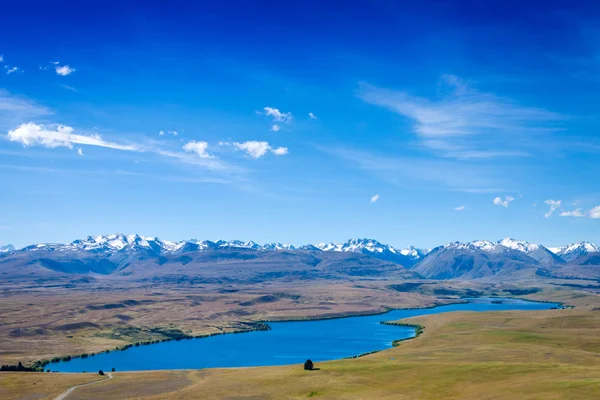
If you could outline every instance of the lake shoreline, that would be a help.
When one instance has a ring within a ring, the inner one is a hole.
[[[425,310],[439,307],[473,303],[469,300],[482,299],[492,299],[496,298],[526,302],[537,303],[551,303],[561,307],[562,303],[549,301],[539,301],[514,297],[508,297],[488,296],[477,298],[465,298],[467,297],[452,299],[458,301],[424,307],[398,308],[390,308],[381,312],[367,313],[353,313],[346,315],[328,316],[320,318],[315,318],[305,319],[295,318],[284,320],[261,320],[256,322],[258,329],[245,330],[230,332],[222,332],[211,334],[194,336],[190,336],[174,339],[165,339],[158,341],[153,341],[146,343],[125,345],[112,350],[107,350],[99,354],[109,353],[119,351],[124,351],[132,347],[136,347],[145,345],[156,344],[173,341],[205,338],[233,333],[237,334],[242,333],[247,333],[255,331],[264,331],[272,329],[267,323],[300,322],[305,322],[351,318],[352,317],[366,317],[378,315],[384,315],[394,311]],[[379,324],[403,327],[409,327],[414,329],[411,336],[400,339],[391,340],[391,346],[394,347],[407,340],[411,340],[418,337],[423,331],[424,327],[418,324],[394,323],[391,321],[379,321]],[[351,358],[355,358],[385,350],[387,349],[380,349],[362,353],[356,356],[340,357],[340,359]],[[94,357],[95,354],[90,354],[83,357],[71,357],[67,360],[63,359],[59,362],[67,362],[75,358],[81,358]],[[56,365],[59,360],[42,360],[48,362],[43,364],[43,368],[50,364]],[[238,368],[225,366],[223,367],[205,367],[208,368]],[[82,373],[73,371],[67,373]],[[253,366],[241,366],[247,368]],[[464,310],[467,311],[476,311],[474,310]],[[42,364],[36,364],[41,367]]]

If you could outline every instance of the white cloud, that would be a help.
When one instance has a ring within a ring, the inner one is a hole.
[[[544,202],[544,203],[550,206],[549,211],[544,214],[544,218],[549,218],[554,212],[557,209],[561,206],[562,202],[561,200],[555,200],[549,199]]]
[[[253,158],[257,159],[263,156],[270,151],[274,154],[278,156],[288,154],[288,149],[285,147],[272,148],[268,142],[262,141],[247,141],[242,143],[236,142],[232,143],[234,147],[245,152]]]
[[[130,151],[161,156],[166,161],[174,161],[178,164],[184,164],[227,173],[243,173],[246,169],[225,162],[207,153],[202,151],[203,144],[187,144],[189,151],[178,151],[158,146],[165,144],[149,141],[144,144],[126,144],[116,143],[105,140],[98,134],[78,134],[72,127],[61,125],[44,125],[31,122],[27,124],[22,124],[7,133],[6,138],[10,141],[21,143],[26,147],[38,145],[50,148],[66,147],[73,149],[76,145],[105,147],[116,150]],[[28,103],[11,103],[3,104],[0,89],[0,112],[4,104],[8,110],[20,106],[27,108]]]
[[[82,148],[79,148],[78,147],[77,152],[79,156],[83,156],[83,152]]]
[[[90,135],[83,135],[74,133],[73,127],[62,125],[46,125],[31,123],[22,124],[16,128],[8,132],[7,136],[8,140],[20,143],[27,147],[38,145],[50,148],[62,147],[73,148],[73,144],[96,146],[128,151],[139,151],[138,147],[134,145],[124,145],[116,143],[104,141],[98,134]]]
[[[504,199],[504,201],[501,197],[497,197],[493,199],[493,204],[505,207],[506,208],[509,206],[510,202],[511,202],[515,200],[514,197],[510,196],[506,196]]]
[[[370,202],[372,203],[376,203],[379,199],[380,198],[379,194],[375,194],[375,195],[371,197]]]
[[[271,152],[274,154],[279,156],[288,154],[289,153],[288,148],[284,147],[279,147],[277,148],[271,149]]]
[[[245,152],[252,157],[257,159],[265,155],[269,151],[270,147],[268,142],[260,141],[262,142],[256,141],[248,141],[243,143],[239,143],[237,142],[233,143],[234,147]]]
[[[599,205],[590,210],[588,214],[590,218],[597,219],[599,219],[600,217],[600,205]]]
[[[360,98],[369,103],[386,108],[413,121],[413,129],[424,148],[442,156],[462,159],[479,158],[524,156],[529,154],[522,149],[529,144],[535,149],[534,142],[522,139],[535,134],[547,134],[558,129],[558,123],[566,118],[562,115],[539,108],[518,105],[510,99],[476,90],[456,76],[446,75],[441,78],[436,96],[420,97],[405,92],[379,88],[362,83],[358,94]]]
[[[310,112],[308,114],[310,119],[318,119],[318,118],[314,113]]]
[[[162,130],[159,131],[159,136],[164,136],[165,132]]]
[[[464,211],[466,207],[464,206],[466,205],[460,205],[462,206],[455,207],[454,210],[459,211]]]
[[[190,141],[183,146],[184,151],[194,153],[201,157],[202,158],[214,158],[214,156],[207,152],[208,147],[208,143],[203,141],[195,142],[197,141]]]
[[[176,131],[168,131],[168,133],[174,136],[178,136],[178,132]]]
[[[18,67],[14,66],[13,67],[5,66],[6,72],[6,74],[11,74],[17,72],[21,71],[20,70]]]
[[[0,63],[4,62],[4,58],[3,55],[0,55]]]
[[[291,112],[281,112],[279,109],[270,107],[264,107],[265,116],[266,115],[272,117],[273,121],[278,122],[290,124],[293,118]]]
[[[565,211],[560,214],[560,216],[565,217],[585,217],[585,214],[582,213],[582,209],[581,208],[570,211]]]
[[[272,131],[276,132],[280,131],[281,127],[281,126],[277,124],[273,124],[271,128]]]
[[[61,76],[66,76],[76,71],[73,67],[72,69],[69,65],[59,66],[57,65],[55,69],[56,74],[57,74]],[[55,64],[59,63],[57,62],[53,63]]]

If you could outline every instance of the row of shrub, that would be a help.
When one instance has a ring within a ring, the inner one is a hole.
[[[4,365],[0,366],[0,371],[3,372],[43,372],[43,368],[40,369],[36,366],[25,366],[20,362],[19,361],[17,365]]]

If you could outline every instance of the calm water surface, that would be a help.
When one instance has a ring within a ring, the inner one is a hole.
[[[379,315],[354,317],[315,321],[269,323],[273,330],[267,331],[258,331],[240,334],[230,334],[189,340],[175,341],[131,348],[127,350],[100,354],[85,359],[77,358],[70,361],[49,364],[46,369],[63,372],[97,371],[101,369],[107,371],[114,367],[118,371],[175,369],[196,369],[216,367],[236,367],[299,364],[309,358],[316,362],[344,358],[376,350],[380,350],[392,347],[392,341],[414,336],[415,328],[384,325],[379,321],[390,321],[415,316],[457,311],[544,310],[560,306],[554,303],[541,303],[510,299],[469,298],[469,303],[443,306],[428,309],[398,310]],[[502,304],[491,304],[492,300],[501,300]]]

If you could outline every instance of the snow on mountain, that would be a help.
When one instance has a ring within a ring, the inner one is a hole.
[[[522,241],[516,240],[512,238],[506,238],[497,242],[502,246],[516,250],[526,253],[530,253],[535,251],[539,249],[541,245],[534,244],[526,241]]]
[[[405,249],[398,249],[386,244],[383,244],[373,239],[363,239],[353,238],[342,244],[332,243],[319,243],[315,245],[308,245],[298,248],[311,250],[318,249],[322,251],[352,252],[372,255],[379,258],[399,263],[406,266],[412,265],[426,255],[430,251],[425,249],[419,249],[412,246]]]
[[[496,249],[497,248],[497,244],[490,241],[484,240],[478,240],[470,243],[470,245],[483,251],[492,251]]]
[[[332,242],[330,243],[319,243],[313,246],[323,251],[342,251],[342,249],[343,245],[340,245]]]
[[[296,248],[292,245],[288,244],[276,243],[268,243],[264,245],[263,245],[261,249],[274,251],[275,250],[295,250]]]
[[[462,250],[469,251],[491,251],[496,248],[496,244],[492,242],[484,240],[479,240],[471,242],[463,243],[457,241],[448,243],[441,247],[448,249]]]
[[[377,241],[372,239],[351,239],[342,245],[341,251],[350,252],[359,252],[380,253],[389,252],[394,254],[399,253],[396,249],[388,245],[384,245]]]
[[[223,248],[234,248],[262,251],[293,250],[349,252],[368,254],[378,258],[410,266],[424,258],[431,250],[412,247],[401,249],[381,243],[374,239],[358,238],[350,239],[344,243],[326,243],[310,244],[298,247],[292,245],[275,242],[261,245],[253,241],[232,240],[228,241],[221,240],[215,241],[193,239],[175,242],[162,240],[158,238],[136,235],[112,234],[91,236],[65,244],[42,243],[25,247],[21,251],[76,252],[90,252],[102,254],[136,254],[136,256],[148,256],[213,250]],[[564,263],[563,259],[569,261],[592,252],[600,252],[600,246],[589,242],[581,242],[559,248],[548,249],[541,245],[509,238],[505,238],[496,242],[485,240],[477,240],[465,243],[459,242],[451,242],[438,248],[462,250],[473,252],[503,253],[513,251],[522,252],[544,264]],[[0,254],[15,251],[11,245],[0,247]]]
[[[16,249],[10,244],[6,245],[0,246],[0,253],[8,253],[13,251]]]
[[[588,254],[596,252],[600,252],[600,246],[590,242],[584,241],[565,246],[556,249],[556,254],[562,258],[567,261],[571,261]]]
[[[417,248],[413,246],[409,246],[409,247],[402,249],[399,251],[401,255],[409,257],[415,260],[420,259],[426,255],[431,250],[427,249],[423,249]]]

